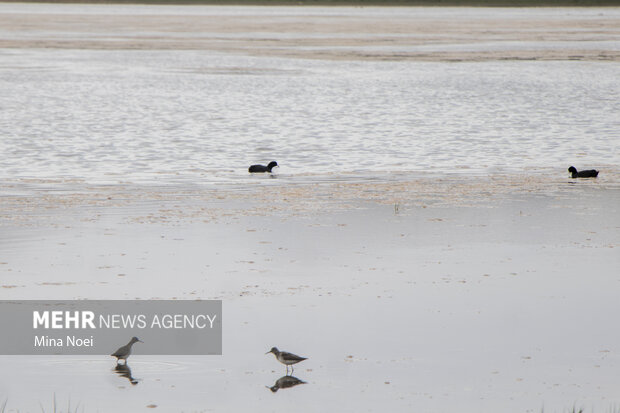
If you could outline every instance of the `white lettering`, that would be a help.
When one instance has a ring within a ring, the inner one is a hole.
[[[75,337],[77,336],[67,336],[67,346],[80,347],[92,347],[94,342],[94,339],[92,335],[89,339],[77,338]]]
[[[62,311],[52,311],[51,314],[52,327],[51,328],[55,329],[59,329],[63,328],[62,323],[63,320],[62,315]]]
[[[95,314],[91,311],[86,311],[82,312],[82,328],[86,328],[87,326],[90,328],[94,329],[96,328],[93,321],[95,317]]]
[[[41,314],[37,311],[33,311],[33,327],[34,329],[38,328],[38,325],[44,325],[44,328],[49,328],[49,314],[46,310]]]
[[[35,336],[35,340],[34,345],[36,347],[62,347],[63,345],[62,339],[49,338],[48,336]]]

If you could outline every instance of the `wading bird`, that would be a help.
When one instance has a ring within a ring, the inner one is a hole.
[[[130,356],[132,347],[134,343],[139,342],[144,343],[136,337],[133,337],[130,341],[129,343],[124,346],[121,347],[112,354],[110,355],[117,358],[117,364],[120,363],[120,359],[125,360],[125,364],[127,362],[127,358]]]
[[[287,352],[283,352],[279,351],[275,346],[265,354],[273,353],[278,361],[286,365],[287,371],[288,374],[288,366],[291,365],[291,375],[293,371],[293,367],[292,365],[300,362],[308,358],[298,356],[294,354]]]

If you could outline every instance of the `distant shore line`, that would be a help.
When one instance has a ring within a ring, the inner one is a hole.
[[[376,7],[384,6],[395,7],[419,6],[430,7],[542,7],[615,7],[620,6],[620,0],[388,0],[384,1],[380,0],[64,0],[60,1],[48,0],[0,0],[1,3],[28,3],[77,4],[136,4],[159,5],[207,5],[272,6],[325,6]]]

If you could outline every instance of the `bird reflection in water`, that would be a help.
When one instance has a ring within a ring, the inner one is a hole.
[[[307,383],[293,376],[285,375],[278,379],[272,387],[266,386],[268,388],[274,393],[281,389],[291,388],[300,384],[304,384]]]
[[[124,364],[117,364],[115,368],[114,369],[115,373],[119,375],[121,377],[127,378],[132,385],[137,385],[139,381],[139,380],[132,377],[132,374],[131,369],[126,363]]]

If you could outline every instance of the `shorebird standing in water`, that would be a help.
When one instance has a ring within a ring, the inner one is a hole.
[[[133,337],[130,341],[129,343],[124,346],[121,347],[112,354],[110,355],[117,358],[117,364],[120,363],[120,359],[125,360],[125,365],[127,362],[127,358],[130,356],[131,352],[132,346],[134,343],[139,342],[144,343],[136,337]]]
[[[291,365],[291,375],[293,371],[293,367],[292,365],[300,362],[308,358],[303,357],[287,352],[283,352],[279,351],[275,346],[272,349],[265,354],[273,353],[278,361],[286,365],[287,371],[286,369],[288,375],[288,366]]]

